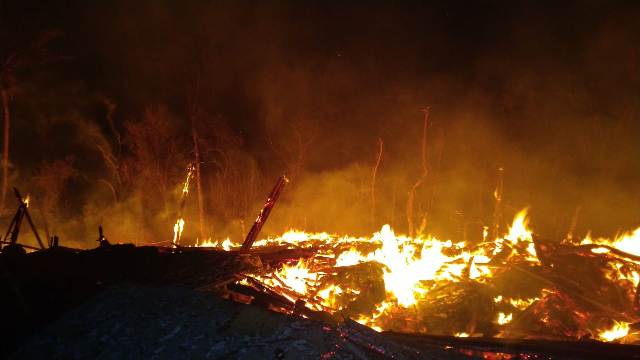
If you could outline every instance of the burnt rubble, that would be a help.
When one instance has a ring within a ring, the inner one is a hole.
[[[30,253],[4,252],[0,255],[3,319],[1,323],[2,355],[16,359],[38,358],[67,359],[175,358],[310,359],[366,359],[471,358],[488,356],[528,356],[532,358],[599,358],[613,355],[617,358],[639,358],[639,346],[583,341],[508,340],[485,338],[462,338],[377,332],[352,320],[321,312],[301,311],[299,304],[288,304],[263,292],[264,301],[254,301],[248,305],[223,299],[238,290],[235,285],[242,272],[277,266],[282,262],[302,256],[310,250],[272,248],[246,253],[187,248],[173,249],[127,245],[108,245],[83,251],[59,247]],[[277,311],[292,305],[288,313],[270,311],[279,300],[282,306]]]

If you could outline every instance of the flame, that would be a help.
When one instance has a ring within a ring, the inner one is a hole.
[[[180,209],[178,214],[178,218],[173,228],[174,234],[173,240],[173,244],[175,245],[179,244],[184,228],[185,222],[182,216],[182,213],[184,209],[185,203],[186,198],[189,192],[190,181],[194,177],[196,168],[194,164],[190,164],[187,168],[186,177],[182,187]]]
[[[495,248],[493,255],[497,254],[503,250],[505,243],[514,248],[523,248],[527,251],[525,255],[528,260],[535,263],[539,263],[539,262],[533,241],[532,231],[528,227],[529,222],[528,219],[528,209],[526,208],[517,213],[507,235],[495,241]]]
[[[500,325],[505,325],[512,321],[513,316],[514,315],[510,313],[508,314],[501,312],[498,315],[498,319],[495,321]]]
[[[256,241],[253,246],[288,244],[300,247],[308,247],[314,244],[322,246],[315,257],[306,261],[300,260],[293,264],[288,264],[268,275],[252,274],[255,278],[292,300],[303,299],[311,308],[338,311],[344,307],[346,298],[352,298],[361,291],[351,288],[345,284],[333,283],[318,285],[326,275],[313,269],[315,261],[331,261],[336,269],[366,263],[376,263],[381,265],[386,300],[376,306],[375,311],[369,314],[360,314],[356,321],[376,329],[383,329],[383,323],[397,311],[405,311],[416,305],[433,289],[441,282],[459,282],[467,279],[473,281],[482,282],[494,275],[491,266],[491,250],[488,246],[472,248],[463,242],[454,243],[450,240],[443,241],[431,236],[413,238],[395,233],[389,225],[385,225],[370,238],[343,237],[339,238],[325,233],[308,233],[297,230],[291,230],[278,237]],[[532,237],[524,209],[517,215],[510,229],[509,234],[494,243],[507,242],[511,244],[532,244]],[[528,261],[536,262],[535,253],[530,252],[525,245],[521,250]],[[510,321],[513,315],[502,314],[498,322],[503,325]]]
[[[294,266],[284,265],[281,269],[276,271],[276,276],[280,282],[297,293],[298,294],[305,294],[308,290],[308,282],[312,282],[318,280],[318,274],[311,271],[310,270],[307,264],[304,260],[299,260]]]
[[[600,245],[606,245],[627,253],[638,256],[640,256],[640,227],[639,227],[633,231],[625,233],[617,237],[613,240],[606,239],[604,238],[592,239],[590,233],[581,241],[581,245],[593,244]],[[605,248],[594,248],[591,252],[598,253],[604,253],[609,252],[609,249]]]
[[[619,339],[628,335],[630,328],[628,322],[622,322],[614,321],[614,325],[609,329],[600,331],[598,337],[600,340],[610,342]]]
[[[241,244],[236,244],[232,242],[229,238],[227,238],[222,241],[212,241],[211,238],[210,238],[200,243],[196,238],[196,242],[195,247],[204,247],[221,248],[225,250],[225,251],[229,251],[233,248],[237,248],[241,246]]]
[[[190,164],[187,168],[187,172],[185,181],[183,183],[182,191],[182,195],[185,196],[189,193],[190,182],[193,177],[195,173],[195,166],[194,164]]]
[[[247,274],[267,287],[292,301],[303,300],[306,307],[331,313],[346,311],[354,320],[375,330],[429,331],[416,315],[434,297],[449,296],[439,293],[443,287],[456,284],[488,283],[507,262],[533,267],[540,265],[526,208],[516,214],[507,233],[491,241],[487,241],[489,234],[488,228],[484,228],[481,243],[477,244],[444,240],[428,235],[408,236],[396,233],[388,224],[369,237],[339,236],[334,234],[305,232],[300,230],[290,230],[279,236],[265,238],[254,242],[255,247],[276,245],[299,248],[313,248],[315,256],[286,263],[268,273]],[[552,327],[556,320],[548,313],[539,313],[537,308],[561,295],[556,290],[542,288],[540,295],[523,297],[494,293],[489,298],[495,312],[489,314],[488,321],[493,323],[500,337],[518,325],[509,325],[524,312],[538,314],[542,324]],[[628,267],[614,259],[607,262],[607,276],[614,281],[628,281],[635,287],[640,281],[640,268]],[[633,241],[640,242],[640,230],[618,236],[614,241],[585,238],[584,242],[605,245],[632,252]],[[629,323],[616,323],[613,328],[601,330],[598,338],[608,342],[624,336],[629,332]],[[369,296],[372,291],[371,281],[379,281],[376,302],[369,307],[359,307],[355,312],[349,307]],[[228,238],[223,241],[206,241],[196,246],[211,246],[230,250],[241,246]],[[446,332],[461,337],[480,335],[473,326],[463,325]],[[576,309],[571,312],[584,319],[588,316]],[[360,278],[361,274],[368,274],[376,279]],[[465,330],[458,333],[451,330]]]
[[[449,240],[442,241],[432,237],[424,237],[411,238],[404,235],[396,235],[389,225],[385,225],[369,239],[363,238],[344,237],[337,240],[329,234],[323,233],[311,234],[295,230],[289,231],[277,238],[257,241],[254,246],[260,246],[267,243],[274,244],[287,243],[304,247],[306,243],[317,241],[332,242],[336,245],[343,244],[356,244],[362,242],[381,246],[373,251],[363,252],[353,245],[339,253],[335,261],[335,267],[351,266],[367,262],[375,262],[383,265],[383,278],[386,291],[395,306],[406,308],[416,304],[433,286],[433,282],[442,281],[458,282],[465,278],[480,281],[493,275],[489,266],[490,258],[488,249],[481,248],[472,251],[465,249],[465,242],[455,243]],[[305,294],[309,291],[308,282],[317,280],[318,276],[309,269],[307,262],[300,261],[293,266],[286,265],[280,270],[276,271],[275,276],[285,285],[299,294]],[[531,231],[527,229],[526,211],[518,213],[509,235],[504,238],[513,243],[531,241]],[[319,290],[321,297],[325,295],[338,294],[336,286]],[[265,281],[273,283],[273,280],[265,279]]]
[[[174,232],[173,243],[176,244],[178,243],[184,229],[184,225],[185,223],[183,219],[179,218],[174,225],[173,230]]]
[[[511,305],[520,310],[524,310],[540,299],[539,297],[535,297],[535,298],[522,299],[516,298],[518,299],[509,299],[508,301]]]
[[[200,243],[198,238],[196,241],[195,247],[218,247],[218,243],[217,241],[213,241],[211,240],[213,239],[209,238]]]

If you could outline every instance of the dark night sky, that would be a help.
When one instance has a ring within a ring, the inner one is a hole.
[[[640,225],[640,152],[639,89],[640,4],[633,1],[537,1],[313,2],[109,1],[1,1],[3,56],[30,43],[42,30],[57,29],[61,34],[48,47],[59,59],[22,70],[17,76],[19,91],[12,104],[14,115],[12,163],[17,172],[13,181],[25,182],[40,164],[71,155],[84,177],[72,181],[74,189],[68,197],[68,217],[83,210],[95,187],[89,184],[106,173],[99,154],[84,138],[74,119],[82,119],[108,131],[101,97],[107,97],[117,104],[116,126],[123,129],[125,122],[142,117],[147,106],[163,104],[175,115],[175,130],[187,148],[190,128],[186,110],[189,99],[195,99],[205,118],[225,122],[242,140],[242,152],[253,159],[266,179],[257,192],[266,193],[274,176],[286,167],[265,134],[279,127],[299,126],[314,140],[305,155],[304,175],[285,200],[284,210],[299,211],[302,202],[311,217],[321,213],[327,202],[315,200],[336,185],[335,198],[353,189],[333,184],[334,176],[359,179],[370,175],[379,136],[386,142],[378,197],[389,200],[392,188],[399,187],[402,195],[419,174],[421,107],[431,105],[430,147],[443,152],[438,178],[434,181],[436,209],[430,222],[434,232],[449,230],[452,214],[463,212],[471,219],[485,216],[497,166],[505,167],[506,196],[510,211],[530,205],[534,223],[549,237],[562,232],[577,205],[582,207],[581,232],[589,229],[606,234]],[[355,232],[369,210],[358,207],[344,210],[342,217],[353,217],[353,225],[329,217],[313,225]],[[380,217],[391,216],[393,206],[401,214],[403,206],[383,204]],[[201,80],[198,94],[191,97],[195,77]],[[387,221],[402,224],[399,214]]]

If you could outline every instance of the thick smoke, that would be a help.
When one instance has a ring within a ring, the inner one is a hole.
[[[423,173],[423,108],[430,107],[424,162],[429,172],[415,192],[413,228],[451,238],[477,239],[482,225],[491,222],[499,167],[504,169],[505,222],[517,210],[529,206],[534,230],[553,240],[565,236],[577,210],[576,234],[610,235],[639,225],[640,172],[638,107],[640,96],[638,4],[622,2],[507,3],[331,4],[274,2],[257,5],[230,3],[137,1],[72,5],[63,12],[54,5],[6,3],[3,9],[3,38],[17,40],[5,43],[4,56],[25,47],[43,31],[55,29],[61,34],[47,45],[55,58],[18,70],[12,102],[11,184],[32,195],[34,217],[43,232],[59,235],[63,244],[88,247],[97,236],[97,226],[102,223],[110,240],[143,244],[171,239],[186,168],[195,156],[193,133],[195,128],[201,160],[201,182],[204,225],[200,233],[197,189],[193,182],[184,215],[186,244],[203,237],[243,239],[279,174],[287,173],[292,179],[264,229],[265,234],[280,232],[288,228],[366,234],[389,222],[399,231],[407,232],[407,195]],[[375,181],[375,212],[372,208],[372,182],[380,138],[384,146]],[[9,198],[2,217],[8,225],[15,202]]]

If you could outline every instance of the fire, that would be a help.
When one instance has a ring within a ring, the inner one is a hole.
[[[309,288],[308,282],[315,282],[318,278],[318,274],[310,270],[307,263],[303,260],[299,260],[295,265],[284,265],[281,270],[276,270],[275,275],[273,279],[265,279],[265,283],[272,286],[276,286],[281,284],[290,289],[298,295],[302,295],[307,293]],[[289,294],[284,294],[291,299],[296,300]]]
[[[371,264],[381,269],[384,297],[368,314],[361,313],[356,320],[375,329],[384,329],[384,324],[398,312],[402,313],[417,305],[439,284],[466,281],[482,282],[493,276],[490,247],[471,247],[463,242],[454,243],[450,240],[443,241],[431,236],[413,238],[395,233],[389,225],[384,225],[379,232],[374,233],[371,238],[339,237],[325,233],[307,233],[293,229],[278,237],[256,241],[253,246],[288,244],[298,247],[321,246],[317,255],[306,261],[301,260],[291,265],[286,264],[266,277],[254,273],[255,278],[292,300],[304,299],[311,308],[333,311],[343,310],[364,290],[353,287],[361,284],[345,284],[333,282],[330,273],[339,269]],[[533,242],[526,218],[526,211],[521,211],[516,218],[508,235],[493,244],[497,247],[501,242],[529,244]],[[522,256],[536,263],[535,255],[524,247]],[[498,322],[503,325],[509,322],[513,315],[502,314]],[[319,269],[326,268],[325,262],[330,263],[334,270],[327,272]],[[240,244],[232,244],[235,249]]]
[[[510,314],[506,314],[502,312],[501,311],[498,315],[497,323],[500,325],[505,325],[511,321],[513,317],[513,314],[509,313]]]
[[[189,192],[189,188],[191,180],[194,177],[196,168],[194,164],[189,164],[186,171],[186,177],[183,183],[182,188],[180,199],[180,206],[177,220],[173,227],[174,234],[172,243],[175,245],[179,245],[181,239],[185,224],[182,214],[184,210],[187,196]]]
[[[612,240],[601,238],[593,240],[589,234],[581,241],[581,245],[593,244],[600,245],[606,245],[633,255],[640,256],[640,227],[633,231],[625,233]],[[591,252],[598,253],[605,253],[610,251],[606,248],[594,248]]]
[[[537,255],[533,241],[532,231],[528,227],[528,211],[526,208],[517,213],[508,233],[504,238],[496,240],[496,247],[493,254],[495,255],[503,250],[504,243],[508,242],[511,246],[516,247],[520,244],[525,248],[527,253],[526,255],[528,260],[538,263]]]
[[[205,247],[218,248],[222,248],[226,251],[228,251],[233,250],[231,249],[240,246],[236,244],[235,244],[228,238],[227,238],[222,241],[213,241],[209,238],[200,243],[197,239],[196,242],[195,247]]]
[[[516,298],[518,299],[509,299],[508,301],[511,305],[520,310],[524,310],[540,299],[539,297],[535,297],[535,298],[522,299]]]
[[[630,324],[626,322],[622,322],[614,321],[614,325],[609,329],[602,331],[598,334],[598,338],[601,340],[610,342],[619,339],[628,335],[630,328],[629,326]]]
[[[554,287],[538,287],[535,293],[488,293],[480,313],[462,316],[462,321],[455,324],[436,308],[465,299],[458,296],[464,288],[495,289],[492,285],[497,276],[502,276],[515,265],[522,271],[532,271],[542,267],[529,223],[527,208],[516,214],[506,234],[490,241],[486,226],[480,243],[442,240],[430,235],[407,236],[397,233],[387,224],[370,237],[339,236],[326,233],[311,233],[298,230],[290,230],[279,236],[257,240],[253,246],[283,246],[295,248],[313,248],[314,256],[283,264],[269,273],[260,272],[246,275],[260,282],[267,288],[295,302],[299,300],[309,309],[345,315],[377,331],[389,330],[417,332],[434,332],[433,326],[439,327],[435,333],[459,336],[509,336],[509,329],[534,315],[539,319],[539,326],[558,327],[558,334],[566,336],[553,314],[544,311],[547,307],[564,309],[584,323],[584,329],[571,334],[576,337],[602,327],[606,318],[594,316],[588,326],[588,313],[575,308]],[[637,286],[640,281],[640,261],[637,267],[630,267],[616,258],[606,258],[606,277],[617,286]],[[582,244],[596,244],[631,252],[633,241],[640,242],[640,230],[617,237],[614,241],[585,239]],[[613,341],[629,333],[629,323],[619,322],[611,329],[600,330],[598,337],[605,341]],[[219,247],[227,250],[239,249],[241,245],[226,238],[224,241],[207,241],[197,245]],[[494,332],[488,334],[474,324],[478,316],[491,325]],[[470,297],[467,307],[480,302]]]
[[[194,164],[190,164],[187,168],[187,172],[185,181],[183,183],[182,192],[183,196],[186,196],[189,192],[190,183],[195,173],[195,166]]]
[[[184,229],[184,225],[185,223],[183,219],[179,218],[174,225],[173,229],[174,235],[173,239],[173,243],[176,244],[178,243]]]

